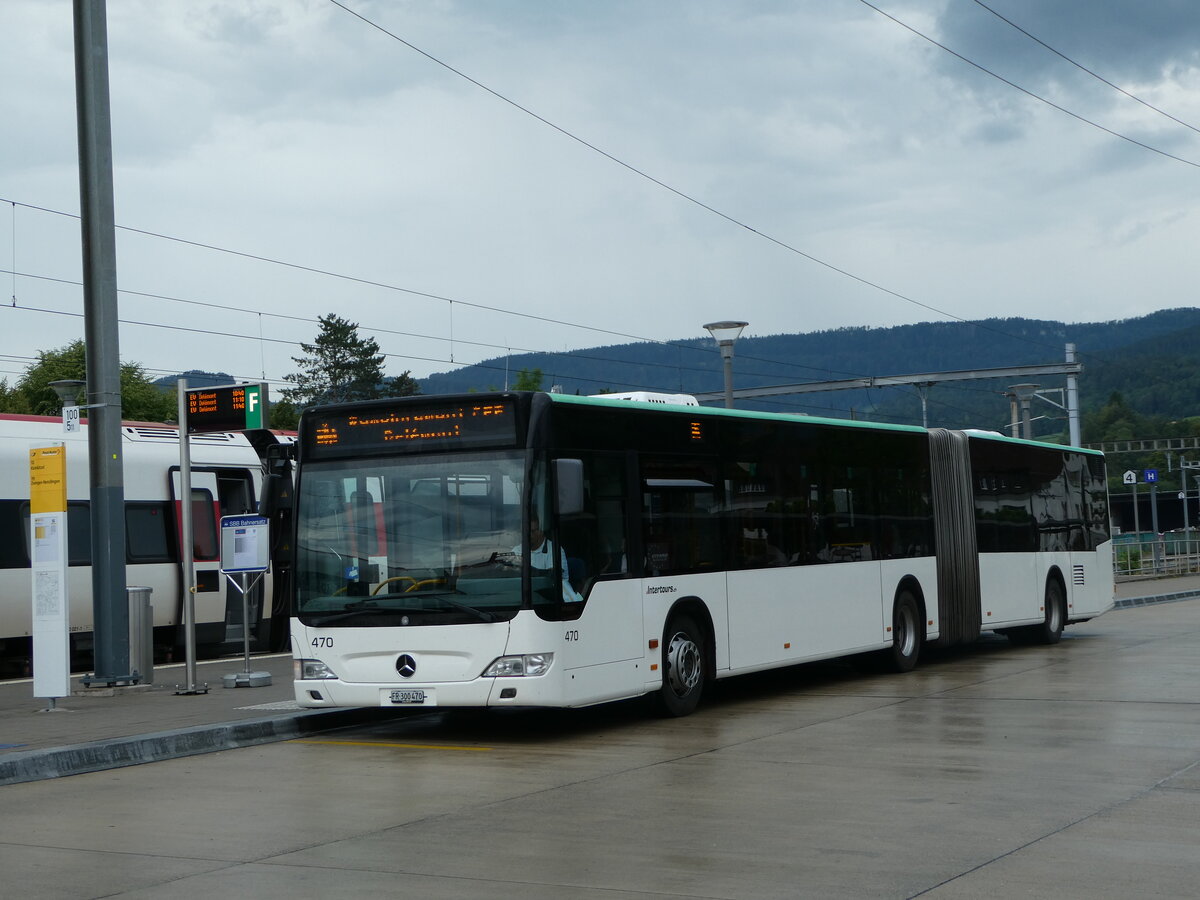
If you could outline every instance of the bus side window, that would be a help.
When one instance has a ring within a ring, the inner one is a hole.
[[[642,468],[643,488],[643,528],[645,543],[647,574],[660,575],[710,571],[721,567],[721,519],[717,496],[716,466],[707,462],[645,461]]]
[[[1087,501],[1087,518],[1089,525],[1089,547],[1093,549],[1110,539],[1109,509],[1105,461],[1103,457],[1089,455],[1087,459],[1086,486],[1085,490]]]

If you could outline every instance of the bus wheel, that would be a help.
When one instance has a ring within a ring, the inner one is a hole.
[[[921,621],[920,608],[912,591],[905,589],[897,597],[894,608],[892,630],[893,646],[884,652],[889,667],[894,671],[901,673],[911,671],[917,663],[921,647]]]
[[[1037,624],[1009,629],[1004,632],[1011,643],[1021,646],[1035,644],[1051,645],[1059,642],[1065,623],[1065,601],[1061,584],[1055,579],[1051,578],[1047,584],[1044,603],[1044,622]]]
[[[686,716],[696,709],[703,689],[705,677],[705,648],[702,633],[692,619],[684,614],[671,619],[664,634],[663,651],[663,684],[657,695],[659,709],[666,715],[674,717]]]
[[[1045,616],[1043,624],[1030,627],[1030,635],[1035,643],[1049,645],[1059,643],[1065,623],[1065,600],[1061,585],[1055,578],[1051,578],[1047,584],[1045,598]]]

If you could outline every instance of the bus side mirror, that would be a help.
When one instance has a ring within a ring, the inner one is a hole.
[[[561,458],[554,461],[558,511],[559,516],[579,514],[584,510],[584,485],[582,460]]]
[[[290,510],[292,506],[292,490],[291,479],[287,474],[271,473],[264,477],[261,498],[259,506],[259,515],[270,517],[283,510]]]

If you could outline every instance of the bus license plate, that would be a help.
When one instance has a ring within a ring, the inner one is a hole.
[[[434,705],[433,698],[433,692],[421,689],[406,689],[402,690],[391,690],[387,695],[387,705]]]

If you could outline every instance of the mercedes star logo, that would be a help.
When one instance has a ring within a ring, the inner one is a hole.
[[[403,654],[399,656],[396,664],[396,668],[401,677],[410,678],[416,673],[416,661],[411,655]]]

